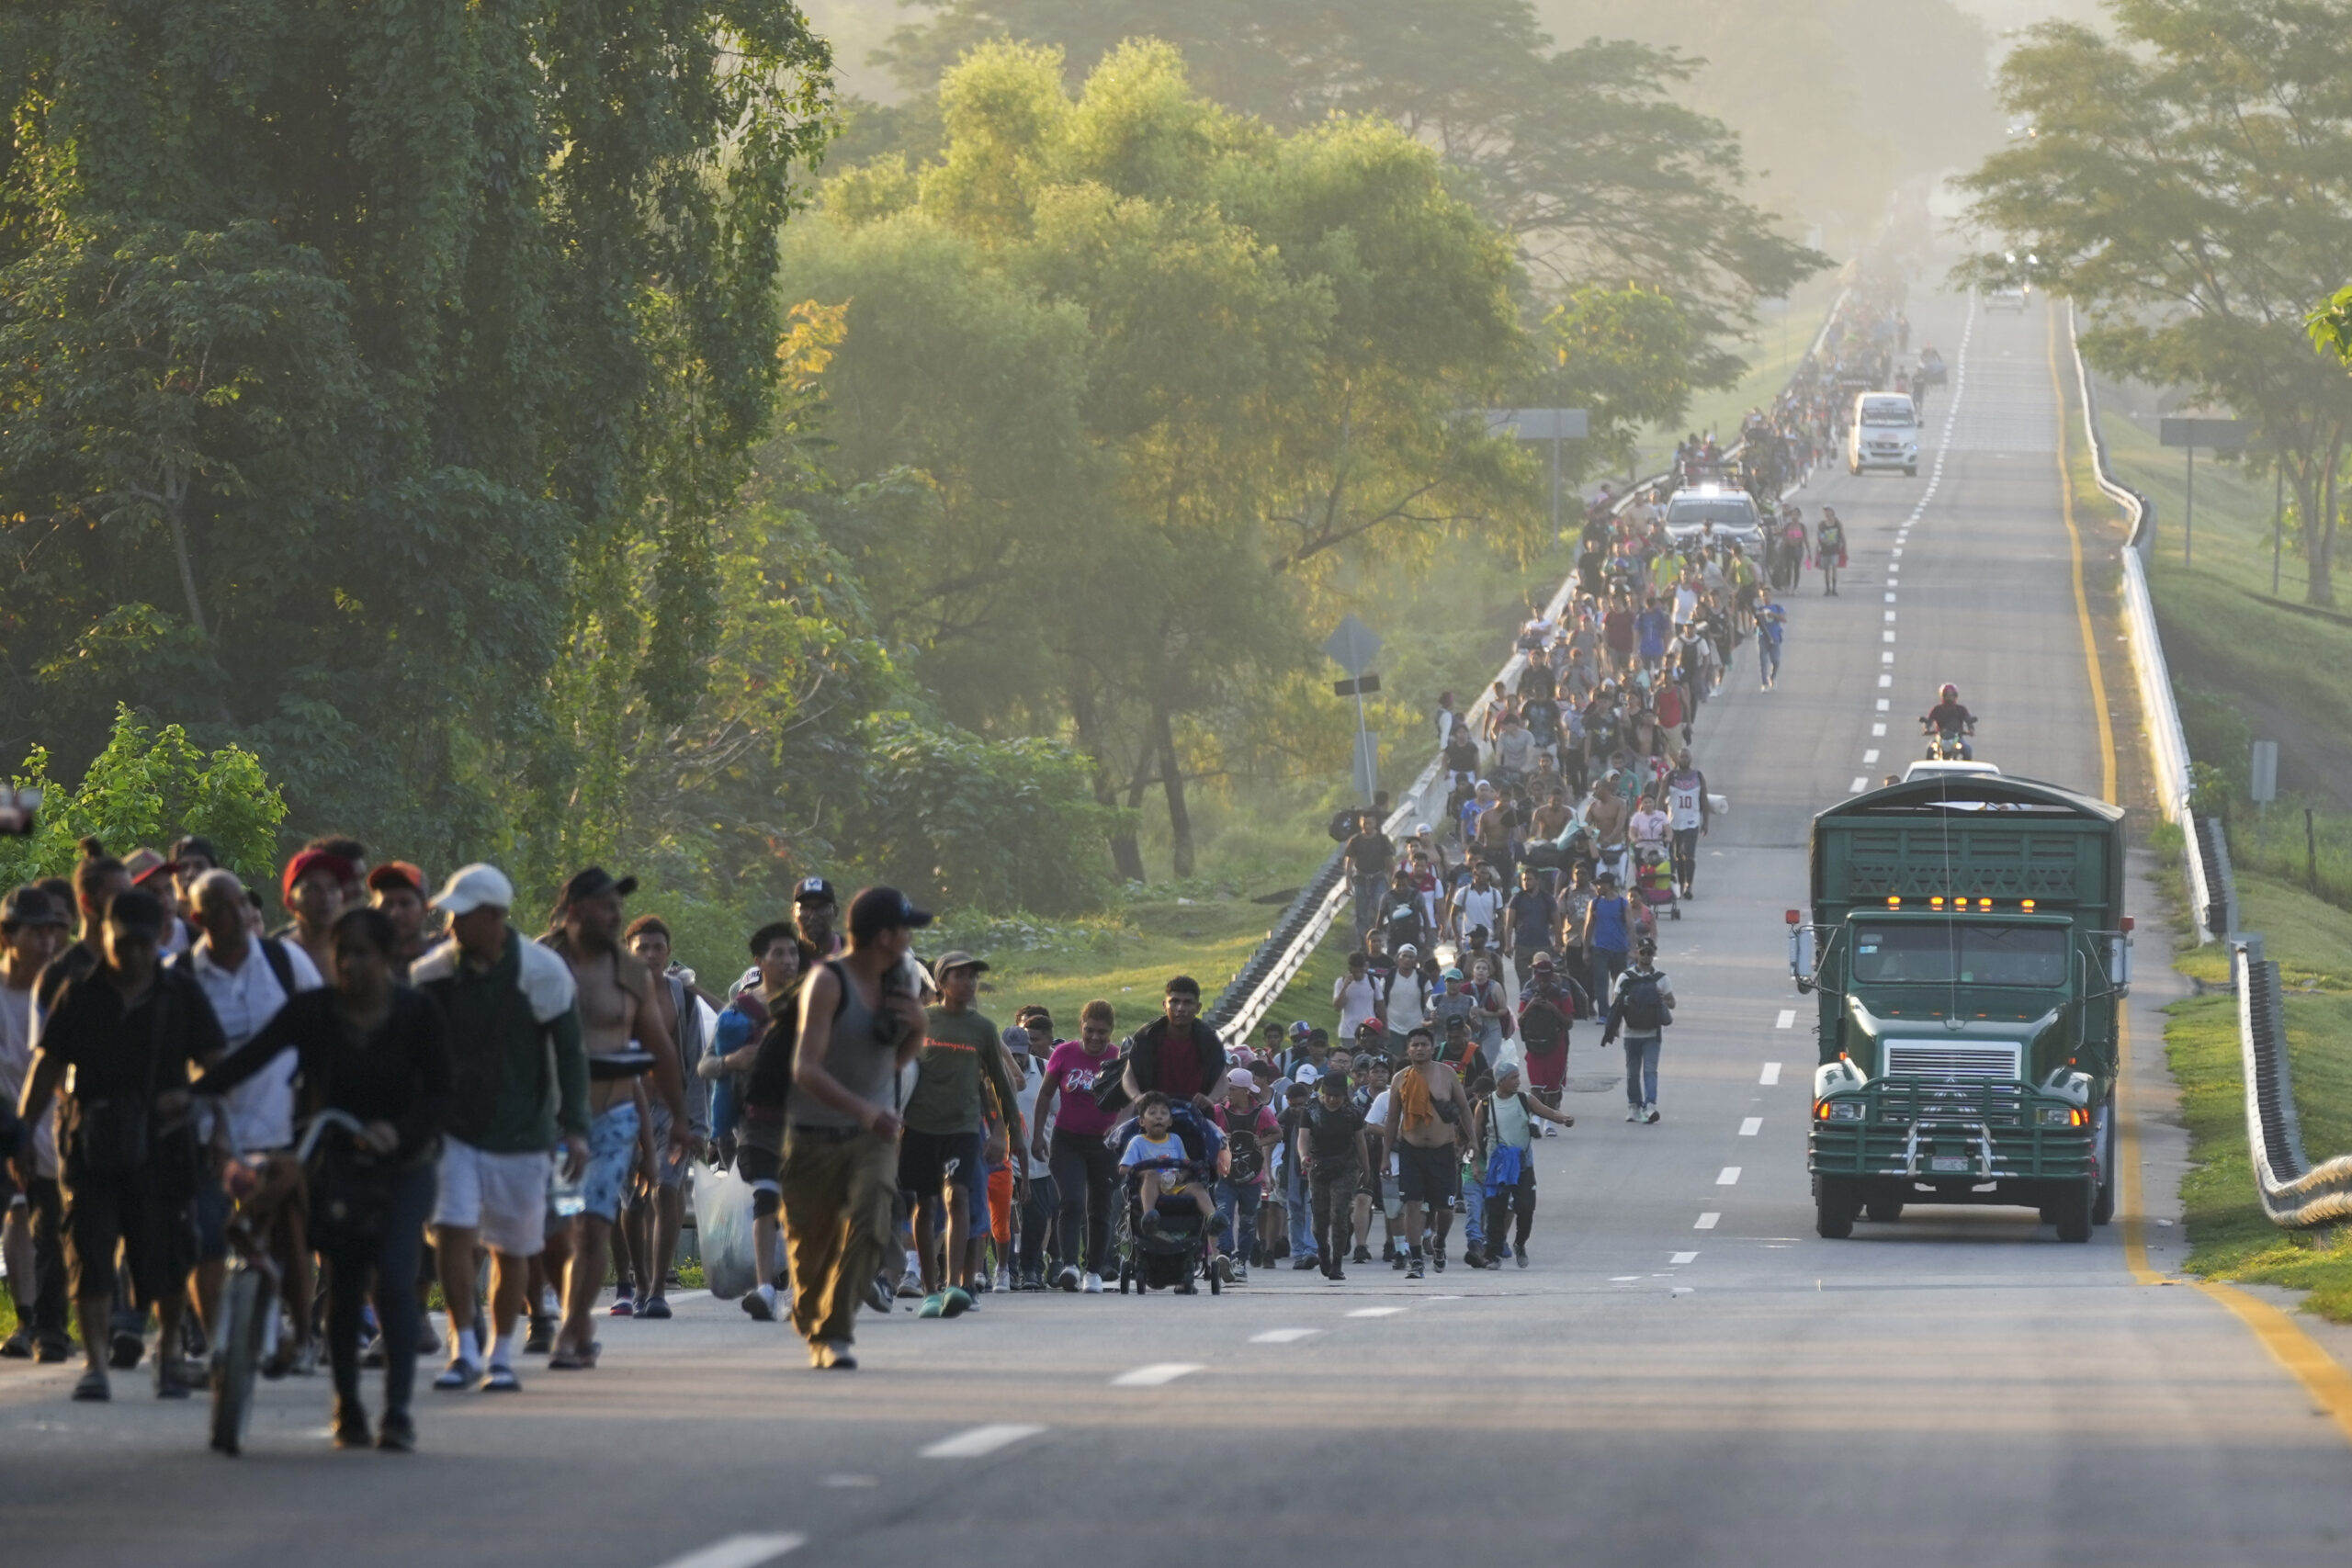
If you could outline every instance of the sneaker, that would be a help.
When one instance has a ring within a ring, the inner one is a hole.
[[[1485,1254],[1475,1245],[1464,1253],[1463,1260],[1465,1265],[1475,1269],[1482,1269],[1486,1265]]]
[[[364,1369],[372,1370],[384,1368],[387,1359],[383,1337],[379,1334],[370,1340],[361,1353],[359,1365]]]
[[[1044,1291],[1046,1287],[1041,1272],[1035,1269],[1023,1272],[1018,1289],[1024,1292],[1035,1292]]]
[[[69,1359],[72,1353],[72,1343],[61,1337],[37,1339],[34,1358],[37,1364],[61,1364]]]
[[[356,1404],[345,1405],[339,1404],[334,1421],[332,1435],[334,1445],[339,1449],[353,1449],[369,1447],[373,1439],[364,1410]]]
[[[923,1297],[916,1313],[920,1318],[932,1319],[945,1316],[945,1292],[932,1293]]]
[[[105,1370],[94,1368],[85,1371],[75,1384],[71,1396],[75,1402],[107,1402],[110,1400],[110,1383]]]
[[[296,1350],[289,1366],[289,1371],[297,1376],[311,1376],[316,1374],[320,1359],[320,1346],[315,1338],[300,1346]]]
[[[560,1319],[557,1314],[533,1314],[530,1319],[524,1349],[526,1354],[547,1355],[551,1352]]]
[[[1237,1258],[1232,1260],[1228,1283],[1238,1284],[1247,1284],[1249,1278],[1249,1264]]]
[[[1432,1255],[1432,1260],[1434,1268],[1437,1272],[1442,1273],[1446,1269],[1448,1258],[1442,1247],[1435,1250]]]
[[[755,1322],[772,1323],[776,1320],[774,1306],[760,1289],[753,1287],[741,1298],[741,1309]]]
[[[901,1299],[921,1299],[924,1294],[919,1270],[910,1267],[903,1275],[897,1288],[897,1296]]]
[[[1084,1275],[1080,1289],[1083,1293],[1103,1293],[1103,1283],[1100,1274],[1090,1270]]]
[[[1640,1123],[1645,1120],[1645,1108],[1641,1106],[1634,1106],[1629,1108],[1628,1113],[1625,1119],[1628,1123]]]
[[[1660,1113],[1656,1104],[1652,1103],[1645,1107],[1644,1121],[1649,1124],[1657,1124],[1660,1120]]]
[[[33,1345],[31,1337],[28,1331],[21,1327],[0,1344],[0,1358],[18,1359],[30,1359],[33,1355]]]
[[[158,1399],[172,1400],[186,1400],[191,1395],[189,1386],[183,1377],[176,1359],[158,1357],[155,1369],[155,1395]]]
[[[1529,1259],[1523,1247],[1514,1252],[1514,1261],[1517,1267],[1523,1269],[1529,1267]]]
[[[997,1269],[988,1288],[1010,1292],[1012,1288],[1012,1276],[1008,1268],[1001,1265]]]
[[[1053,1282],[1055,1287],[1066,1292],[1078,1292],[1080,1288],[1080,1274],[1075,1265],[1065,1264],[1055,1272]]]
[[[117,1330],[111,1335],[109,1342],[109,1365],[115,1370],[128,1371],[136,1368],[143,1353],[143,1337],[141,1334],[126,1330]]]
[[[943,1299],[942,1316],[952,1318],[978,1310],[978,1304],[971,1293],[964,1288],[950,1286],[941,1292]]]
[[[867,1282],[865,1303],[873,1310],[885,1314],[891,1313],[895,1304],[895,1294],[889,1282],[886,1280],[876,1277]]]
[[[1304,1271],[1320,1268],[1320,1259],[1313,1255],[1302,1255],[1294,1259],[1293,1268],[1295,1271]]]
[[[482,1382],[483,1375],[482,1369],[477,1364],[460,1359],[450,1363],[434,1381],[433,1386],[435,1390],[447,1392],[460,1392],[470,1391]]]
[[[1407,1260],[1406,1278],[1409,1280],[1419,1280],[1425,1277],[1422,1258],[1418,1255],[1408,1255]]]
[[[1233,1283],[1235,1274],[1233,1259],[1228,1256],[1220,1255],[1213,1260],[1211,1266],[1213,1276],[1221,1285]]]
[[[668,1320],[673,1318],[673,1313],[665,1298],[661,1296],[653,1296],[644,1300],[639,1303],[636,1315],[639,1320]]]
[[[811,1368],[822,1371],[855,1371],[858,1364],[849,1344],[844,1341],[819,1340],[810,1345]]]
[[[1360,1243],[1355,1247],[1349,1261],[1359,1265],[1367,1264],[1373,1260],[1368,1247]]]
[[[1403,1253],[1395,1253],[1391,1252],[1390,1259],[1393,1269],[1401,1271],[1408,1268],[1408,1256]]]
[[[379,1450],[393,1452],[413,1452],[415,1446],[415,1428],[412,1418],[406,1411],[391,1411],[386,1413],[379,1424],[375,1445]]]
[[[632,1299],[627,1295],[623,1295],[614,1303],[608,1310],[608,1315],[616,1318],[630,1318],[637,1314]]]

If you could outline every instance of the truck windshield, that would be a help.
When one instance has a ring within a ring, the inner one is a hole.
[[[1670,527],[1697,527],[1710,520],[1718,525],[1747,526],[1755,524],[1757,515],[1752,503],[1743,499],[1726,499],[1714,501],[1695,501],[1677,500],[1669,502],[1667,520]]]
[[[1863,403],[1862,423],[1868,425],[1908,426],[1916,423],[1916,412],[1911,400],[1906,398],[1894,400],[1870,400]]]
[[[2063,929],[1954,921],[1936,924],[1858,925],[1855,935],[1854,978],[1860,984],[1917,983],[1963,984],[2030,988],[2058,988],[2068,979],[2068,935]]]

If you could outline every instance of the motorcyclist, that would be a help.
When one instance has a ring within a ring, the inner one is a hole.
[[[1976,718],[1960,701],[1957,685],[1947,682],[1940,689],[1939,701],[1922,720],[1923,731],[1936,737],[1952,736],[1958,739],[1962,760],[1973,760],[1973,747],[1968,738],[1973,732]]]

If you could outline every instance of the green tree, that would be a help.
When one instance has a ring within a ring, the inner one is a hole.
[[[2049,283],[2084,304],[2095,325],[2082,337],[2086,357],[2107,372],[2188,386],[2257,420],[2294,492],[2312,604],[2330,604],[2342,465],[2352,430],[2352,378],[2312,351],[2302,328],[2307,310],[2338,282],[2352,240],[2352,9],[2344,0],[2115,0],[2113,39],[2074,25],[2043,25],[2007,61],[2000,77],[2004,103],[2032,124],[2033,134],[1990,158],[1966,180],[1975,220],[2012,250],[2038,254]],[[2008,265],[1997,253],[1974,258],[1963,276],[1989,278]]]
[[[152,732],[128,707],[118,709],[108,740],[71,794],[61,791],[48,775],[49,755],[36,747],[12,782],[17,788],[40,788],[46,798],[34,834],[23,839],[0,839],[0,885],[11,886],[38,877],[66,874],[76,859],[79,840],[94,836],[117,854],[142,845],[162,848],[182,834],[200,834],[211,840],[226,865],[252,882],[268,882],[277,863],[277,832],[287,814],[287,804],[253,753],[232,744],[206,752],[192,743],[177,723]]]
[[[1589,412],[1589,453],[1611,462],[1631,464],[1635,439],[1645,427],[1678,425],[1687,409],[1691,391],[1692,331],[1687,316],[1668,295],[1634,284],[1617,290],[1590,285],[1575,290],[1543,321],[1544,338],[1555,362],[1536,378],[1537,397],[1544,406],[1584,407]]]

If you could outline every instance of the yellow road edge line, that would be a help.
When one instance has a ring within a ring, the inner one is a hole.
[[[2293,1376],[2348,1440],[2352,1440],[2352,1374],[2287,1313],[2233,1286],[2192,1279],[2189,1283],[2236,1316],[2281,1368]],[[2094,630],[2087,605],[2080,536],[2074,514],[2072,476],[2067,456],[2067,408],[2056,355],[2056,310],[2045,305],[2050,367],[2057,412],[2057,458],[2061,482],[2062,512],[2070,544],[2074,592],[2100,739],[2103,798],[2113,801],[2116,791],[2116,753]],[[2130,1093],[2131,1036],[2128,1007],[2120,1009],[2117,1092],[2119,1201],[2127,1267],[2137,1283],[2149,1286],[2169,1282],[2152,1268],[2147,1255],[2137,1118]]]

